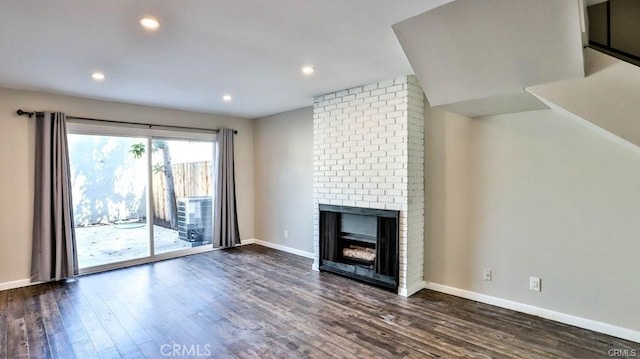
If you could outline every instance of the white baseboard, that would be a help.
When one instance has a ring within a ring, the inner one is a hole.
[[[399,288],[398,291],[398,295],[405,297],[408,297],[416,293],[422,289],[426,288],[426,284],[427,285],[425,281],[420,281],[422,282],[415,283],[412,285],[406,288]]]
[[[38,284],[36,283],[32,283],[30,279],[28,277],[27,279],[23,279],[19,280],[0,283],[0,291],[5,290],[11,289],[28,286],[34,284]]]
[[[314,253],[305,251],[274,243],[265,241],[258,239],[248,239],[250,240],[243,241],[243,243],[248,242],[254,243],[262,246],[279,250],[312,259],[314,258]]]
[[[250,239],[245,239],[241,240],[241,245],[240,243],[241,247],[243,245],[254,244],[256,239],[252,238]]]
[[[536,316],[605,334],[640,343],[640,332],[633,330],[597,321],[554,311],[534,306],[504,299],[457,288],[430,282],[426,282],[425,288],[436,291],[479,302]]]

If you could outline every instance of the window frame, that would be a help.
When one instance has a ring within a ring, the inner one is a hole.
[[[106,124],[88,120],[67,120],[67,134],[124,137],[146,138],[146,148],[151,148],[153,139],[198,141],[211,142],[213,146],[212,161],[212,167],[216,168],[218,153],[217,133],[213,131],[201,131],[189,129],[184,130],[163,128],[159,125],[144,125],[118,124],[112,123]],[[78,269],[80,275],[96,273],[109,270],[122,268],[195,254],[208,252],[219,249],[209,244],[191,248],[157,254],[154,251],[154,236],[153,225],[148,225],[149,237],[149,254],[144,257]],[[153,188],[151,175],[153,168],[151,152],[147,151],[145,155],[147,162],[147,189]],[[146,202],[147,210],[147,218],[153,218],[153,194],[151,190],[147,190]],[[215,174],[213,185],[215,190]]]

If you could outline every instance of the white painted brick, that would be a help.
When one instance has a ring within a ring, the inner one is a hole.
[[[386,168],[391,169],[402,169],[406,168],[407,164],[406,163],[398,162],[392,162],[387,164],[386,163]]]
[[[367,90],[364,91],[359,93],[355,95],[356,97],[356,99],[362,99],[364,103],[364,99],[369,98],[371,96],[371,92]]]
[[[356,207],[370,208],[371,206],[370,202],[360,201],[356,201]]]
[[[350,116],[359,118],[363,121],[367,120],[369,118],[361,118],[363,116],[366,116],[365,111],[371,109],[371,104],[369,103],[361,103],[363,104],[356,105],[356,112],[350,113]]]
[[[367,170],[363,171],[363,175],[364,177],[368,177],[370,178],[379,176],[379,170],[378,170],[370,169],[372,170]]]
[[[387,117],[390,118],[399,118],[404,116],[404,111],[394,111],[395,112],[391,112],[387,113]],[[393,107],[395,107],[394,105]],[[397,108],[395,109],[397,110]]]
[[[385,113],[379,113],[377,114],[373,114],[370,119],[373,122],[379,122],[379,124],[386,124],[382,122],[387,119],[387,114]]]
[[[386,203],[394,203],[394,197],[392,196],[378,196],[378,201]]]
[[[349,107],[350,106],[348,102],[338,102],[336,105],[338,109],[344,109]]]
[[[387,92],[398,92],[406,89],[405,85],[403,84],[399,84],[393,86],[387,87]],[[325,98],[326,100],[326,97]]]
[[[328,93],[330,94],[326,94],[323,96],[323,100],[328,100],[332,99],[336,97],[336,93]]]
[[[378,84],[376,83],[372,84],[371,84],[363,86],[363,91],[369,91],[374,90],[378,88]]]
[[[380,81],[378,84],[379,87],[385,87],[387,88],[393,86],[395,83],[394,79],[392,79],[390,80]]]
[[[383,88],[379,88],[371,91],[371,96],[373,97],[385,94],[387,91],[387,89],[383,87],[385,86],[379,86]]]
[[[378,196],[367,195],[363,196],[363,198],[364,201],[373,202],[377,202],[378,200]]]
[[[345,96],[350,92],[347,90],[341,90],[343,91],[339,91],[335,93],[336,98],[337,97],[341,97],[340,98]]]
[[[369,118],[374,115],[379,113],[379,109],[377,108],[371,108],[364,110],[364,116]],[[366,106],[364,105],[363,105],[361,106]]]
[[[349,102],[349,106],[357,107],[357,106],[362,104],[364,103],[364,99],[362,98],[357,98],[353,100],[350,100]]]
[[[394,189],[405,190],[407,189],[407,183],[405,182],[397,182],[393,184],[393,187]]]
[[[393,97],[388,99],[387,98],[383,98],[386,100],[387,100],[387,105],[396,105],[394,106],[403,105],[407,105],[407,98],[405,97],[396,97],[396,93],[393,93],[394,96]],[[384,99],[382,98],[381,96],[381,99]]]
[[[329,99],[329,104],[332,105],[336,105],[337,108],[338,103],[342,102],[341,98],[335,98],[330,100]]]
[[[407,90],[400,90],[396,92],[396,96],[399,97],[412,97],[410,96],[409,95],[409,94]]]
[[[386,105],[388,106],[380,107],[379,109],[379,113],[385,113],[387,117],[388,118],[392,118],[394,117],[390,114],[396,112],[396,106],[394,105]]]
[[[396,110],[408,111],[408,104],[404,103],[400,103],[402,104],[395,104]]]
[[[396,123],[392,124],[386,125],[386,131],[392,131],[401,130],[403,129],[405,125],[401,123]]]
[[[400,226],[401,271],[400,282],[401,289],[412,283],[419,283],[422,279],[422,270],[424,218],[424,97],[415,76],[403,76],[394,79],[341,91],[314,98],[313,121],[313,166],[314,170],[313,203],[324,203],[397,210],[401,211]],[[317,204],[314,209],[314,252],[316,256],[319,252],[318,233],[318,213]]]
[[[390,92],[379,95],[379,99],[381,101],[385,101],[387,105],[394,105],[397,103],[388,103],[392,101],[390,100],[398,99],[398,97],[396,93],[394,92]]]
[[[373,96],[373,92],[372,95],[365,98],[364,97],[364,101],[365,105],[367,103],[371,104],[379,101],[379,96]]]
[[[396,149],[396,144],[391,143],[387,143],[387,138],[380,138],[382,139],[378,139],[378,141],[383,141],[379,146],[380,150],[383,151],[388,151]],[[375,140],[372,140],[372,144],[373,142]]]

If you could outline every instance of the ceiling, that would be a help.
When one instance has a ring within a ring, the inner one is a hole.
[[[582,13],[577,1],[540,0],[532,1],[497,0],[486,1],[470,0],[458,0],[400,22],[392,27],[404,49],[431,106],[444,106],[448,110],[472,117],[547,108],[541,101],[523,90],[530,86],[584,77],[584,65],[581,21]],[[452,44],[464,44],[464,46],[452,46]]]
[[[321,1],[281,0],[274,2],[259,0],[139,0],[135,1],[37,0],[1,0],[0,8],[0,87],[30,90],[249,118],[254,118],[312,105],[314,96],[359,85],[414,73],[390,25],[451,1],[447,0],[325,0]],[[160,28],[154,32],[144,31],[137,22],[144,16],[153,16],[161,22]],[[93,81],[90,74],[100,70],[107,76],[103,82]],[[312,64],[317,71],[310,76],[302,75],[301,67]],[[230,103],[222,100],[223,94],[232,94]]]

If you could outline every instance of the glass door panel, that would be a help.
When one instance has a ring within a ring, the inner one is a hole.
[[[150,256],[149,233],[147,221],[147,174],[148,162],[144,149],[148,141],[146,138],[136,138],[112,136],[68,134],[76,242],[79,265],[81,269],[131,260]]]
[[[213,179],[212,170],[213,142],[163,139],[152,139],[152,192],[154,215],[153,222],[154,254],[159,254],[212,244],[213,205]]]

